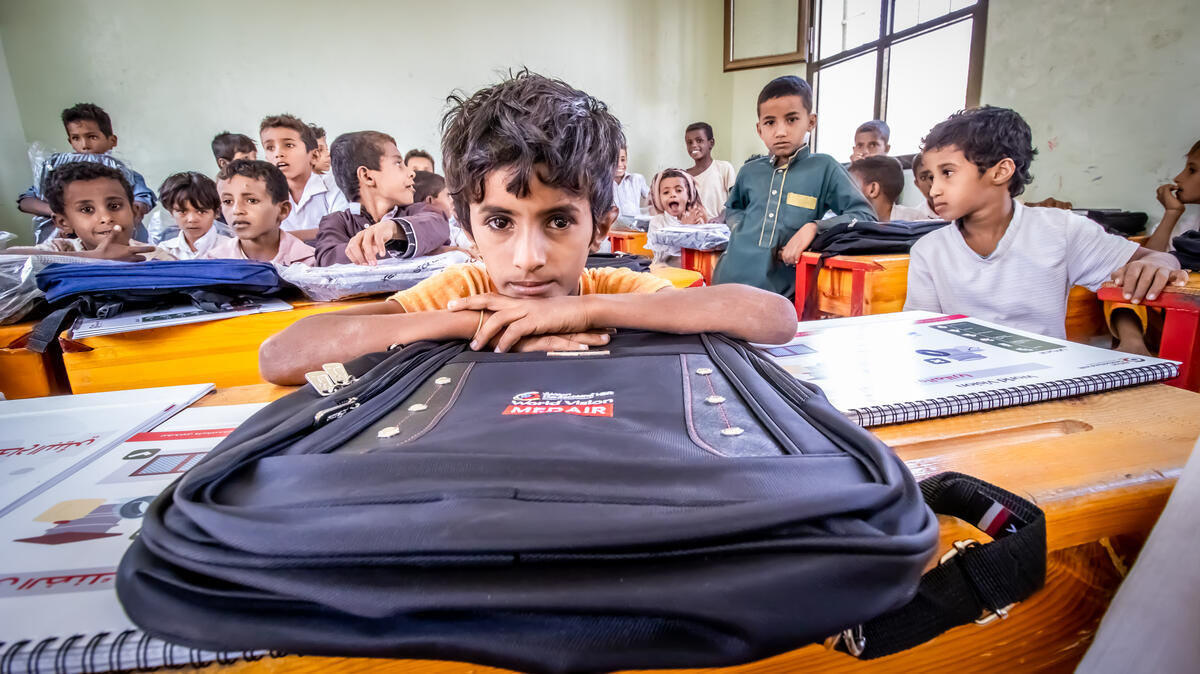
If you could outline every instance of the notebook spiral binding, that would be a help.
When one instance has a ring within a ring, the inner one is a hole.
[[[867,427],[915,421],[923,419],[989,410],[1001,407],[1020,405],[1097,392],[1169,379],[1178,375],[1178,366],[1173,363],[1160,363],[1117,372],[1083,376],[1056,382],[1029,384],[991,391],[979,391],[915,402],[881,405],[851,410],[846,414],[860,425]]]
[[[111,632],[100,632],[88,638],[83,633],[60,639],[56,637],[45,638],[35,644],[30,639],[8,643],[0,642],[0,674],[37,674],[53,672],[57,674],[98,674],[105,672],[153,671],[162,668],[204,667],[214,663],[222,665],[232,664],[240,660],[256,661],[268,656],[273,658],[284,657],[285,653],[274,651],[207,651],[170,644],[138,630],[125,630],[110,639]]]

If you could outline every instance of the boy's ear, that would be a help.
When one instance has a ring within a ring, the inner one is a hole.
[[[817,122],[817,113],[813,113],[809,115],[809,121],[808,130],[810,133],[814,129]]]
[[[619,215],[619,207],[613,206],[602,215],[600,219],[594,222],[592,238],[589,251],[593,253],[598,251],[601,245],[606,238],[611,227]]]
[[[884,153],[885,155],[890,153],[890,143],[885,142],[885,146],[884,147],[885,151]]]
[[[998,186],[1002,185],[1007,186],[1015,173],[1015,162],[1010,158],[1006,157],[991,167],[987,172],[988,178],[992,184]]]
[[[289,199],[278,204],[280,208],[277,224],[281,223],[290,215],[292,208],[291,202]]]
[[[58,230],[63,235],[68,235],[74,232],[73,230],[67,221],[64,215],[57,213],[52,213],[52,219],[53,223]]]
[[[863,194],[869,199],[874,200],[880,195],[881,189],[878,182],[872,181],[863,185]]]
[[[356,170],[356,176],[361,186],[362,185],[374,186],[374,179],[370,176],[368,167],[362,166],[358,166]]]
[[[109,136],[110,144],[111,142],[111,147],[115,148],[116,147],[118,143],[118,139],[116,135],[115,134]]]
[[[229,160],[222,158],[217,158],[216,160],[219,169],[224,169],[227,164],[228,166]]]

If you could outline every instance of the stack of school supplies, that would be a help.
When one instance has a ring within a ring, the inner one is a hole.
[[[179,647],[152,638],[134,627],[122,611],[114,590],[114,575],[120,557],[139,532],[146,508],[160,491],[193,465],[262,404],[222,406],[180,410],[213,388],[209,384],[0,402],[0,473],[5,476],[0,508],[0,672],[101,672],[262,658],[258,653],[214,653]]]
[[[182,303],[164,308],[128,310],[108,318],[78,317],[69,332],[71,338],[76,339],[156,328],[197,323],[260,313],[292,310],[292,305],[276,298],[268,298],[260,301],[251,301],[233,308],[219,311],[207,311],[196,307],[190,303]]]
[[[915,311],[800,323],[796,337],[785,345],[761,347],[794,377],[820,386],[835,407],[863,426],[899,423],[1038,402],[1164,380],[1177,376],[1178,363],[1157,358],[1137,356],[1046,337],[962,316]]]

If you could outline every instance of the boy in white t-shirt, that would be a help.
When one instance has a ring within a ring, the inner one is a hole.
[[[1142,248],[1135,243],[1105,232],[1098,224],[1069,211],[1023,206],[1014,199],[1032,179],[1029,169],[1034,153],[1030,127],[1014,110],[988,106],[959,112],[934,127],[924,141],[923,162],[934,174],[929,196],[939,216],[954,223],[923,237],[912,247],[905,309],[960,313],[1053,337],[1065,338],[1066,297],[1072,287],[1079,284],[1094,290],[1110,278],[1123,287],[1126,300],[1154,299],[1168,283],[1186,284],[1186,277],[1174,256]]]
[[[731,163],[713,158],[712,153],[715,142],[712,127],[704,122],[696,122],[685,128],[685,142],[689,155],[694,160],[694,165],[686,170],[694,179],[699,193],[699,198],[709,216],[710,220],[722,222],[726,201],[736,181],[737,171]]]

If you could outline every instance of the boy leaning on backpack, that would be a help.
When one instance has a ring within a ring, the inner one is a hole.
[[[796,323],[793,305],[783,296],[739,284],[679,289],[654,276],[616,268],[584,269],[588,252],[598,250],[616,216],[612,177],[624,139],[620,124],[603,103],[561,82],[525,72],[459,100],[444,120],[444,152],[447,185],[454,199],[456,217],[477,245],[482,263],[456,266],[382,302],[334,313],[306,317],[262,344],[259,365],[265,379],[278,384],[302,384],[304,373],[331,361],[346,361],[396,344],[429,339],[470,339],[473,350],[530,351],[585,350],[608,343],[608,329],[623,328],[679,333],[716,332],[758,343],[782,343],[794,334]]]

